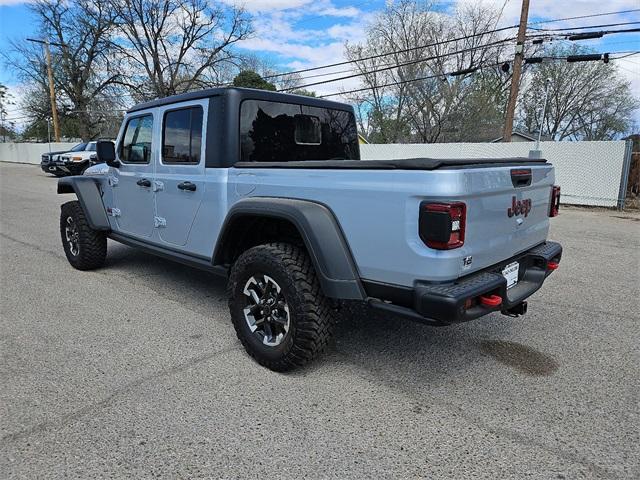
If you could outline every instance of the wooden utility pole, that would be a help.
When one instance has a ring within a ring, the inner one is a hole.
[[[45,47],[47,64],[50,95],[54,132],[55,141],[60,143],[60,136],[56,102],[54,81],[53,74],[51,57],[49,45],[49,41],[48,40],[44,43]]]
[[[516,48],[514,57],[512,79],[509,98],[505,117],[505,121],[502,140],[504,142],[511,142],[514,117],[518,94],[524,54],[524,45],[526,34],[529,5],[529,0],[523,0],[522,4],[520,20],[517,38]]]
[[[54,131],[55,142],[60,142],[60,135],[56,101],[54,81],[51,56],[50,51],[50,44],[49,40],[40,40],[27,38],[28,41],[39,43],[44,45],[46,58],[48,78],[50,98]]]

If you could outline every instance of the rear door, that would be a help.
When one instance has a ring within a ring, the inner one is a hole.
[[[156,166],[156,212],[159,236],[162,242],[176,248],[189,252],[189,236],[204,194],[205,185],[204,178],[205,161],[204,156],[205,147],[204,136],[206,129],[206,123],[208,104],[206,100],[190,101],[160,109],[159,114],[161,118],[161,142],[160,157]]]
[[[152,236],[154,228],[154,194],[153,190],[154,170],[154,165],[152,152],[157,150],[154,141],[154,116],[152,112],[145,112],[128,118],[117,149],[118,157],[121,163],[120,167],[116,170],[116,181],[112,188],[115,208],[114,214],[119,232],[138,238],[147,238]]]

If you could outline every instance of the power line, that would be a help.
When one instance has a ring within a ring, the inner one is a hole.
[[[361,61],[369,60],[399,53],[403,53],[426,48],[469,39],[476,37],[483,36],[516,28],[520,25],[511,25],[484,32],[479,33],[436,42],[429,44],[404,49],[380,54],[373,55],[352,60],[349,60],[291,71],[274,74],[263,77],[266,80],[294,74],[304,73],[312,71],[350,64]],[[609,12],[571,17],[538,21],[536,22],[529,22],[529,25],[544,24],[576,19],[589,18],[635,12],[640,11],[640,9],[630,9],[619,11]]]
[[[445,73],[425,76],[407,80],[396,81],[381,85],[378,85],[374,88],[384,88],[392,86],[396,86],[436,78],[443,78],[449,76],[458,76],[460,71],[454,71]],[[334,96],[350,94],[373,89],[370,87],[365,87],[342,92],[332,93],[318,96],[318,98],[326,98]],[[504,64],[506,60],[493,64],[489,64],[473,68],[474,72],[475,71],[487,68],[494,67]]]
[[[393,51],[350,60],[303,69],[265,76],[264,79],[270,79],[284,76],[312,71],[350,64],[355,62],[364,61],[391,55],[413,51],[430,47],[437,46],[459,41],[466,40],[476,37],[483,36],[515,28],[518,26],[510,26],[484,32],[436,42],[429,44]]]
[[[473,51],[480,48],[489,47],[508,42],[513,40],[513,38],[508,38],[481,45],[439,55],[421,58],[419,59],[380,68],[336,78],[334,79],[330,79],[278,90],[279,92],[284,92],[334,82],[348,79],[369,74],[376,73],[414,64],[422,63],[426,61]]]
[[[495,68],[503,65],[510,60],[504,60],[496,63],[482,65],[473,68],[420,77],[412,79],[397,81],[375,86],[375,88],[383,88],[417,82],[419,81],[437,78],[442,78],[450,76],[458,76],[466,73],[470,73],[489,68]],[[371,90],[373,87],[364,87],[347,91],[321,95],[317,98],[325,98],[342,95],[346,95],[363,91]],[[608,54],[597,54],[599,60],[606,55],[626,54],[622,57],[609,57],[610,60],[618,60],[628,56],[640,54],[640,51],[627,51],[625,52],[615,52]],[[568,56],[566,57],[529,57],[543,60],[562,60],[569,61],[569,59],[577,56]],[[540,62],[531,62],[534,63],[542,63]],[[594,61],[592,60],[584,60],[587,61]]]
[[[345,73],[353,72],[355,70],[352,68],[324,73],[316,74],[302,77],[301,80],[308,80],[308,79],[324,77]],[[406,63],[401,64],[395,63],[384,63],[377,66],[380,68],[389,66],[391,68],[398,67],[406,65]],[[409,63],[418,63],[432,59],[434,57],[423,57]],[[437,57],[439,58],[443,56],[456,54],[458,52],[453,52],[449,54],[443,54]],[[369,73],[374,73],[380,70],[372,70],[374,71],[362,73],[364,74]],[[297,89],[303,87],[291,87],[291,90]],[[506,42],[514,38],[509,39],[499,40]],[[527,39],[538,38],[535,36],[531,36]],[[486,45],[480,45],[475,48],[481,48]]]
[[[631,51],[631,52],[626,54],[621,57],[617,57],[618,60],[626,58],[630,56],[638,55],[640,52],[636,51]],[[619,53],[626,53],[624,52],[616,52]]]
[[[550,23],[554,23],[562,21],[572,20],[577,19],[590,18],[613,15],[617,15],[627,13],[639,12],[640,9],[631,9],[627,10],[608,12],[570,17],[555,19],[545,20],[533,22],[529,22],[529,25],[533,25]]]
[[[573,27],[559,28],[551,28],[553,29],[544,28],[528,27],[533,30],[549,32],[555,31],[578,30],[593,28],[601,28],[619,26],[638,24],[640,23],[640,21],[634,21],[630,22],[625,22],[605,24],[594,25]]]
[[[576,33],[571,33],[560,35],[571,41],[592,39],[597,38],[601,38],[607,35],[625,33],[635,33],[640,32],[640,28],[634,28],[630,29],[623,29],[604,31],[599,31]]]
[[[378,68],[341,77],[280,89],[279,91],[285,92],[303,88],[325,84],[348,79],[410,65],[421,63],[426,61],[459,54],[474,50],[493,46],[511,41],[514,38],[498,40],[493,42],[435,56],[426,57],[402,63],[386,64]],[[600,37],[605,35],[623,33],[639,32],[640,28],[635,29],[613,30],[596,32]],[[334,75],[348,72],[353,70],[342,70],[337,72],[332,72],[305,77],[307,79]],[[580,38],[578,34],[570,33],[557,36],[567,38],[570,40],[584,40],[589,38]],[[545,34],[539,35],[531,35],[526,38],[529,40],[536,39],[540,42],[549,36]]]

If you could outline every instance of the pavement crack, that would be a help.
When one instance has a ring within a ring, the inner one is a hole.
[[[0,440],[5,441],[16,441],[37,433],[61,427],[85,416],[88,414],[106,407],[117,397],[143,385],[187,370],[196,365],[226,354],[238,349],[235,345],[218,351],[205,354],[192,358],[186,361],[173,366],[136,379],[116,389],[110,394],[102,400],[90,404],[66,414],[55,420],[42,422],[22,430],[4,435]]]
[[[59,258],[61,257],[60,253],[56,251],[45,249],[35,244],[21,240],[1,232],[0,233],[0,237],[14,242],[24,246],[32,248],[40,252]]]

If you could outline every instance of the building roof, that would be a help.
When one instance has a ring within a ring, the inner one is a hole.
[[[538,138],[532,136],[529,134],[521,132],[515,131],[512,133],[512,137],[516,136],[524,139],[527,141],[536,141],[537,139]],[[490,142],[491,143],[495,143],[502,142],[503,140],[503,136],[500,137],[495,139]]]

